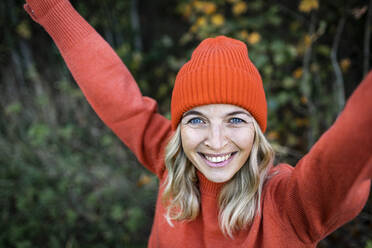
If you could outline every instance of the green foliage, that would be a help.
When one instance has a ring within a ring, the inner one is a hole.
[[[83,144],[79,145],[79,150],[74,150],[75,142],[72,135],[77,132],[71,125],[58,129],[62,138],[60,142],[46,146],[47,139],[51,132],[51,128],[44,124],[35,124],[30,127],[27,137],[29,141],[13,143],[13,148],[3,152],[0,161],[2,165],[0,180],[2,184],[0,205],[2,209],[0,247],[33,247],[37,246],[58,247],[64,247],[69,244],[73,247],[125,247],[129,245],[135,245],[143,247],[146,242],[144,238],[149,234],[151,219],[151,210],[154,203],[156,192],[155,186],[140,188],[130,182],[136,182],[143,170],[138,170],[134,173],[128,173],[135,164],[132,157],[121,146],[108,130],[99,131],[105,141],[92,147]],[[140,204],[134,199],[132,193],[138,198],[146,201]],[[116,148],[115,154],[110,154],[109,148]],[[18,152],[17,156],[13,156],[14,151]],[[87,143],[92,145],[92,140]],[[154,196],[149,198],[149,194]]]
[[[21,113],[19,112],[22,110],[22,106],[20,102],[14,102],[16,103],[12,103],[7,106],[5,110],[5,113],[9,115]]]
[[[28,131],[28,139],[29,139],[31,144],[37,146],[41,146],[46,145],[48,137],[50,136],[51,132],[51,131],[47,125],[40,123],[36,123],[31,126]]]
[[[366,244],[365,248],[372,248],[372,240],[368,240]]]

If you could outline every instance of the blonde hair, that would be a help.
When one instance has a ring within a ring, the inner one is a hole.
[[[254,141],[250,155],[246,163],[223,187],[219,195],[219,222],[220,228],[223,234],[233,238],[233,233],[244,228],[251,223],[256,214],[260,211],[260,203],[263,185],[267,178],[268,172],[271,167],[274,156],[274,151],[262,132],[256,121],[253,121],[255,132]],[[186,156],[182,148],[180,125],[178,125],[177,129],[167,145],[165,153],[165,164],[168,171],[167,177],[164,183],[164,190],[162,198],[167,210],[165,217],[172,227],[172,220],[180,221],[185,220],[193,220],[198,216],[200,209],[200,193],[197,184],[196,168],[192,164]]]

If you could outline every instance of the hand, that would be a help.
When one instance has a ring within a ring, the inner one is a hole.
[[[44,16],[53,8],[59,4],[64,1],[69,1],[67,0],[26,0],[26,4],[24,4],[24,8],[26,11],[34,21],[39,23],[40,19]]]

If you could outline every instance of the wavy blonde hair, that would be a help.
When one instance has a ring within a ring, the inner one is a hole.
[[[271,167],[275,155],[273,149],[265,137],[256,121],[253,121],[255,132],[254,141],[250,155],[246,163],[223,187],[219,195],[219,222],[220,228],[223,234],[233,238],[233,233],[244,228],[251,223],[258,211],[260,211],[260,203],[263,185],[268,176],[268,172]],[[171,221],[193,220],[198,216],[200,209],[200,193],[197,184],[196,168],[192,164],[185,154],[182,147],[180,124],[167,145],[165,152],[165,164],[168,171],[168,174],[164,184],[164,191],[162,197],[163,202],[166,206],[167,211],[165,217],[170,225],[173,226]]]

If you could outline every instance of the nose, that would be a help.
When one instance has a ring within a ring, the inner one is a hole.
[[[208,136],[206,139],[204,144],[210,148],[216,151],[220,151],[221,150],[227,145],[228,141],[227,136],[226,138],[224,127],[221,125],[216,125],[211,125],[209,128],[208,132]]]

